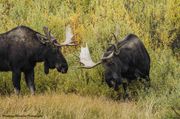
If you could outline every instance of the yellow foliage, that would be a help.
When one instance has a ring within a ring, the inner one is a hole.
[[[144,94],[142,90],[138,90],[138,97],[137,101],[125,104],[106,99],[97,98],[97,103],[94,99],[84,98],[78,96],[56,95],[50,96],[25,97],[18,99],[20,103],[14,102],[17,99],[10,97],[0,98],[0,116],[6,112],[12,113],[16,112],[20,114],[24,113],[31,114],[35,114],[40,112],[44,114],[44,118],[54,118],[58,117],[67,118],[87,118],[91,119],[98,118],[129,118],[141,119],[148,118],[171,118],[175,117],[174,114],[169,107],[180,101],[177,100],[180,90],[180,80],[179,69],[180,71],[179,61],[173,55],[170,49],[174,42],[176,47],[178,50],[180,46],[180,0],[0,0],[0,32],[3,33],[19,25],[25,25],[30,27],[39,32],[43,33],[42,27],[47,25],[59,42],[63,42],[65,37],[65,26],[69,24],[71,25],[73,33],[76,34],[75,39],[80,45],[74,48],[70,47],[65,48],[62,50],[68,62],[69,68],[68,73],[65,75],[52,70],[48,76],[44,75],[42,65],[37,65],[35,71],[37,90],[38,93],[56,91],[56,92],[75,93],[83,95],[104,96],[116,99],[117,95],[101,81],[103,77],[102,75],[103,70],[101,66],[91,70],[77,70],[76,65],[78,65],[75,58],[72,54],[79,54],[79,47],[86,43],[89,45],[91,54],[96,61],[98,61],[111,40],[109,37],[116,29],[118,25],[120,29],[118,37],[119,40],[123,39],[127,34],[132,33],[136,34],[142,41],[145,45],[151,57],[151,71],[150,75],[152,82],[152,90],[148,93]],[[4,80],[0,80],[0,94],[7,94],[7,92],[12,92],[12,84],[11,80],[7,80],[11,77],[11,73],[0,73],[0,77]],[[22,80],[22,92],[27,93],[28,92],[24,82]],[[163,46],[163,48],[158,46]]]
[[[0,31],[5,31],[17,25],[28,25],[34,28],[38,29],[42,29],[41,26],[48,25],[57,36],[59,38],[64,38],[62,29],[68,24],[71,25],[75,34],[79,34],[74,39],[79,42],[85,42],[82,40],[89,39],[85,37],[87,36],[96,34],[100,34],[102,38],[109,34],[116,24],[119,24],[120,28],[121,28],[120,37],[124,37],[127,33],[134,33],[140,37],[144,42],[147,46],[156,44],[156,43],[169,46],[177,39],[180,26],[180,14],[179,0],[163,0],[155,1],[147,0],[135,2],[134,0],[118,0],[110,1],[112,0],[99,1],[101,0],[93,1],[87,0],[77,1],[73,0],[63,1],[65,0],[60,1],[54,0],[55,1],[46,0],[42,1],[24,0],[20,1],[14,0],[13,1],[7,0],[0,0],[0,8],[1,18],[0,23],[4,25],[0,29],[3,29]],[[104,29],[104,28],[108,22],[108,27]],[[89,34],[86,36],[88,28]],[[94,30],[98,28],[100,30]],[[101,34],[101,32],[102,28],[103,30]]]

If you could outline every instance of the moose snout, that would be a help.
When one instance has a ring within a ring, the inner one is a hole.
[[[59,64],[61,65],[56,65],[56,67],[57,71],[63,73],[67,73],[68,69],[68,66],[64,64]]]

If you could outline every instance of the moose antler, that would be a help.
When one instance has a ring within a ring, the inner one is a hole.
[[[81,66],[80,68],[84,68],[88,69],[95,68],[93,67],[97,66],[102,63],[103,60],[107,60],[113,57],[115,52],[113,51],[109,54],[107,54],[109,55],[105,57],[105,56],[102,57],[100,61],[96,63],[92,61],[89,51],[87,44],[86,43],[86,47],[81,47],[81,51],[79,57],[80,63],[84,65],[85,66]]]
[[[74,37],[78,34],[73,35],[72,30],[69,24],[67,27],[66,25],[66,38],[64,42],[60,44],[62,45],[60,46],[75,46],[79,44],[75,44],[75,43],[76,42],[72,41],[73,37]]]
[[[81,47],[81,51],[79,56],[80,62],[81,63],[85,66],[81,66],[81,68],[84,68],[89,69],[94,67],[102,63],[101,62],[100,60],[98,63],[94,63],[91,58],[87,44],[86,43],[86,47]]]
[[[66,38],[65,42],[64,42],[60,44],[58,43],[56,39],[55,39],[51,33],[52,32],[48,30],[48,27],[43,27],[44,32],[48,40],[50,41],[55,45],[59,47],[66,46],[74,46],[79,44],[75,44],[72,40],[72,39],[75,35],[72,34],[72,31],[70,26],[68,25],[66,28]]]

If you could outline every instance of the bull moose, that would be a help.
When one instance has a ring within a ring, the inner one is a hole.
[[[19,26],[5,33],[0,34],[0,71],[12,71],[12,80],[14,88],[16,94],[20,94],[20,86],[21,72],[24,73],[26,83],[32,94],[36,93],[35,92],[34,73],[34,68],[37,62],[44,62],[44,71],[47,75],[49,73],[49,69],[53,69],[56,68],[58,72],[65,73],[68,71],[68,65],[66,60],[61,52],[61,47],[63,46],[74,45],[74,44],[69,42],[71,40],[66,40],[67,42],[62,44],[59,44],[55,38],[54,38],[46,26],[43,28],[45,35],[41,34],[38,32],[26,26]]]
[[[90,69],[102,63],[105,68],[105,72],[104,74],[105,80],[109,87],[113,87],[117,92],[119,85],[123,84],[124,93],[124,97],[128,96],[127,90],[127,86],[132,80],[141,79],[146,79],[145,86],[150,86],[150,80],[149,76],[150,66],[150,58],[148,53],[145,47],[138,37],[137,36],[133,34],[129,34],[121,41],[119,41],[115,44],[111,44],[107,49],[98,63],[94,63],[91,58],[89,52],[88,47],[83,48],[82,46],[81,51],[79,58],[80,58],[80,63],[84,64],[85,65],[80,67],[83,68]],[[116,39],[117,41],[117,39],[114,33],[113,35]]]

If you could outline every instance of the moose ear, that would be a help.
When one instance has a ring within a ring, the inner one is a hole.
[[[45,74],[48,74],[49,72],[49,66],[47,62],[45,60],[44,65],[44,70]]]
[[[47,37],[44,36],[40,34],[36,34],[36,35],[38,39],[42,44],[46,44],[47,42],[51,42],[49,41],[48,41]]]

